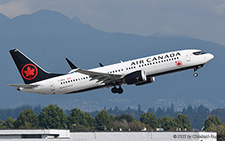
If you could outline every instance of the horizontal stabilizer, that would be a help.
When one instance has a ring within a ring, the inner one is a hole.
[[[40,85],[36,85],[24,84],[8,84],[9,86],[18,87],[27,88],[31,88],[38,87]]]

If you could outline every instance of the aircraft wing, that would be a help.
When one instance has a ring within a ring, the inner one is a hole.
[[[24,84],[8,84],[9,86],[18,87],[27,88],[31,88],[38,87],[40,85],[36,85]]]
[[[99,82],[103,83],[108,84],[112,83],[115,84],[119,82],[120,83],[122,82],[122,78],[124,77],[123,75],[113,74],[104,73],[91,71],[81,69],[76,66],[67,58],[66,59],[66,60],[70,66],[72,70],[68,73],[77,72],[78,72],[82,74],[89,75],[91,78],[91,80],[97,80],[97,82]],[[104,65],[100,64],[101,67]]]
[[[91,78],[91,80],[99,80],[96,82],[101,82],[107,84],[111,83],[115,83],[119,81],[121,81],[121,80],[123,77],[123,75],[113,74],[104,73],[91,71],[80,69],[79,68],[75,71],[86,75],[89,75]]]

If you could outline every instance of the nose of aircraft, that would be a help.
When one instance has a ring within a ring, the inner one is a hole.
[[[214,58],[214,55],[212,54],[207,55],[210,56],[208,57],[210,61],[211,60]]]
[[[207,62],[213,59],[214,57],[214,55],[210,53],[209,52],[205,58],[207,61]]]

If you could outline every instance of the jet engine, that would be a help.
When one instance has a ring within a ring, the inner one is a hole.
[[[147,77],[147,81],[142,82],[134,84],[137,86],[143,85],[146,84],[155,82],[155,77]]]
[[[124,82],[128,84],[128,85],[135,84],[136,84],[147,81],[147,78],[145,72],[141,70],[137,71],[136,71],[126,75],[124,78]]]

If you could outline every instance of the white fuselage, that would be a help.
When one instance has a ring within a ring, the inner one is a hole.
[[[179,51],[170,52],[166,53],[137,59],[119,63],[102,67],[100,67],[88,70],[88,71],[105,73],[112,74],[117,74],[124,75],[140,70],[144,71],[147,76],[155,77],[156,76],[174,72],[192,68],[202,66],[213,58],[213,55],[209,53],[199,54],[193,54],[196,52],[200,52],[200,50],[181,50]],[[42,94],[64,94],[80,92],[89,90],[97,88],[109,87],[113,84],[106,84],[101,82],[96,79],[92,79],[89,75],[82,74],[78,72],[74,72],[68,74],[44,80],[32,84],[39,85],[38,87],[28,89],[24,88],[20,88],[19,87],[20,91],[37,93]]]

